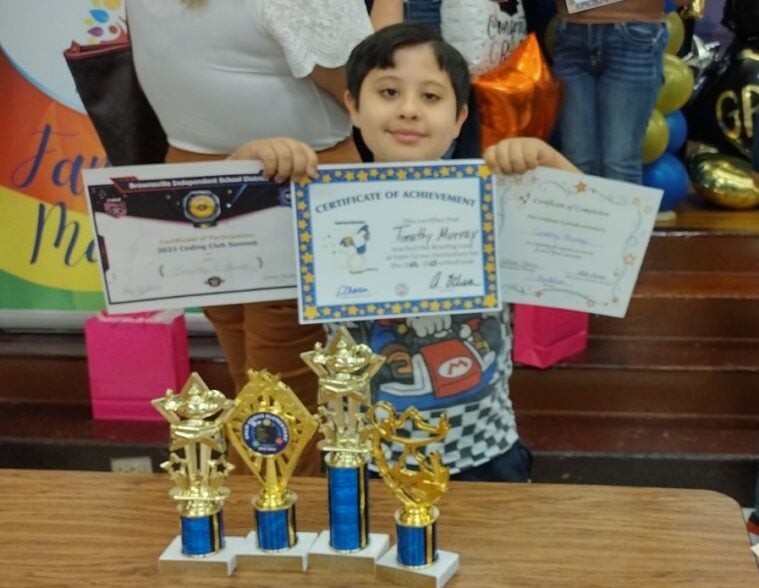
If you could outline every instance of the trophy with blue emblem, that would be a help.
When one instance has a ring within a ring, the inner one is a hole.
[[[247,383],[242,389],[235,400],[236,407],[226,426],[228,438],[262,488],[253,499],[256,529],[249,534],[242,546],[238,548],[238,569],[306,571],[308,565],[308,551],[316,537],[316,533],[297,532],[295,510],[297,494],[287,487],[299,459],[318,427],[317,417],[308,411],[291,388],[266,370],[258,371],[249,370]]]
[[[153,400],[152,404],[170,424],[171,443],[169,460],[160,466],[170,474],[175,485],[169,493],[177,503],[181,521],[181,534],[175,538],[159,559],[160,573],[182,572],[188,569],[197,573],[229,575],[235,570],[235,546],[242,538],[224,536],[223,507],[231,491],[222,485],[234,466],[225,461],[226,445],[223,427],[234,409],[234,403],[219,391],[209,389],[197,373],[193,372],[178,395],[168,389],[164,397]]]
[[[459,555],[437,549],[437,525],[440,510],[435,505],[449,488],[449,470],[442,463],[439,453],[425,454],[424,447],[443,440],[449,429],[448,419],[444,414],[435,426],[427,423],[415,407],[408,408],[398,416],[390,403],[381,402],[368,409],[367,417],[372,426],[372,452],[379,474],[402,505],[395,514],[397,545],[390,549],[378,562],[376,570],[379,578],[399,584],[440,588],[455,574],[459,566]],[[387,461],[393,447],[403,447],[393,466]]]
[[[325,349],[319,342],[312,351],[300,354],[304,361],[319,377],[318,394],[321,440],[318,446],[325,454],[328,487],[329,529],[322,532],[312,548],[310,558],[313,566],[346,569],[357,571],[372,571],[378,558],[389,548],[389,536],[369,532],[368,464],[371,456],[369,435],[371,431],[362,410],[371,403],[370,381],[384,363],[385,357],[375,353],[367,345],[357,344],[345,327],[340,327]]]

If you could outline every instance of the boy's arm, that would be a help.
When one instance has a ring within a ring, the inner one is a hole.
[[[519,138],[505,139],[494,145],[487,148],[483,154],[483,158],[494,173],[501,174],[521,173],[539,166],[549,167],[579,173],[579,170],[560,153],[541,139],[521,137]]]
[[[282,137],[271,138],[251,141],[242,145],[230,155],[228,159],[254,159],[262,162],[265,175],[277,182],[282,182],[292,177],[298,179],[306,175],[313,178],[317,177],[317,169],[318,159],[314,150],[309,146],[293,139]]]

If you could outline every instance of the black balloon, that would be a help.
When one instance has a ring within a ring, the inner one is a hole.
[[[727,51],[724,57],[705,72],[703,81],[684,110],[688,122],[690,139],[710,143],[718,147],[722,151],[750,158],[753,133],[751,120],[754,113],[759,112],[759,46],[742,44],[736,42]]]

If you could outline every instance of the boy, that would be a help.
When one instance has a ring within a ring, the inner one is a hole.
[[[449,467],[453,479],[501,481],[528,481],[531,462],[529,450],[520,442],[508,393],[508,381],[511,371],[508,311],[499,312],[381,320],[345,323],[357,342],[369,344],[375,352],[388,356],[387,362],[372,381],[372,401],[387,400],[400,410],[413,405],[433,424],[446,412],[452,427],[444,442],[428,449],[440,451],[444,464]],[[450,148],[468,114],[469,72],[464,58],[432,29],[418,24],[399,24],[382,29],[361,42],[353,51],[346,66],[348,88],[344,97],[351,118],[377,162],[439,160]],[[539,165],[576,170],[563,156],[539,139],[521,138],[502,141],[486,150],[483,157],[494,173],[518,173]],[[267,172],[281,180],[292,175],[315,174],[316,155],[306,146],[288,139],[251,142],[240,148],[232,157],[261,159]],[[393,448],[396,459],[401,448]]]

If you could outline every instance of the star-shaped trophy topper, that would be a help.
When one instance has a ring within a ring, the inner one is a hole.
[[[326,438],[319,445],[325,451],[363,450],[368,438],[368,432],[361,408],[371,403],[370,381],[385,362],[385,356],[374,353],[370,347],[364,344],[357,344],[347,329],[341,326],[325,348],[318,342],[312,351],[301,354],[301,358],[317,375],[319,380],[318,393],[319,411],[322,422],[320,430]]]
[[[198,510],[198,502],[209,502],[209,508],[225,499],[229,493],[228,489],[220,487],[222,482],[234,467],[225,460],[226,445],[223,428],[235,407],[234,402],[219,391],[210,389],[197,373],[192,373],[178,395],[169,388],[164,396],[153,400],[152,404],[170,424],[171,443],[169,448],[171,452],[169,460],[161,464],[161,468],[167,471],[177,486],[172,492],[175,499],[189,503],[194,503],[193,510]]]

